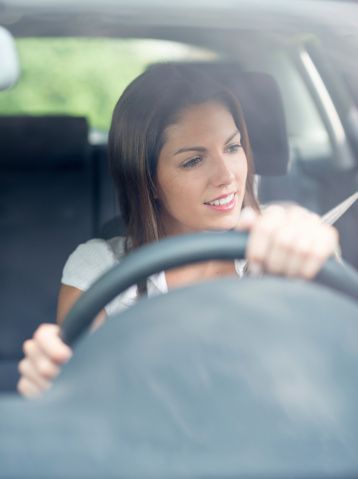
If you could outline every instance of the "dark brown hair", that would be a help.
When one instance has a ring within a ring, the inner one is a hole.
[[[167,63],[152,66],[129,85],[119,100],[114,110],[109,136],[109,163],[117,191],[121,211],[127,230],[125,249],[126,253],[143,245],[157,240],[164,235],[158,204],[155,198],[155,179],[159,154],[165,142],[165,131],[168,126],[177,123],[183,110],[191,105],[200,104],[209,101],[216,101],[228,108],[241,135],[242,145],[246,155],[248,166],[244,205],[259,210],[258,202],[255,196],[253,184],[254,170],[252,155],[245,123],[239,103],[232,93],[197,68],[188,65]]]

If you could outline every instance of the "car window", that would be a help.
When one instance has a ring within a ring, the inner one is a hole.
[[[289,142],[294,158],[307,160],[325,157],[330,158],[333,152],[328,132],[318,108],[297,63],[299,59],[299,43],[294,38],[290,41],[281,42],[274,37],[268,43],[267,38],[256,40],[256,50],[260,53],[246,55],[242,66],[248,70],[265,71],[273,76],[279,85],[285,112],[287,131]]]
[[[126,86],[150,64],[163,61],[213,58],[214,54],[207,50],[175,42],[155,40],[147,40],[84,38],[21,38],[16,41],[21,64],[21,78],[16,87],[2,94],[0,98],[0,115],[25,114],[32,115],[55,114],[65,114],[77,116],[85,116],[91,127],[104,130],[109,128],[113,107]]]

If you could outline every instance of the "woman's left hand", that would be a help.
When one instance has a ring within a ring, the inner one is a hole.
[[[320,270],[324,262],[339,249],[338,232],[334,227],[323,224],[319,216],[298,206],[293,206],[286,209],[278,205],[273,205],[266,208],[261,215],[250,208],[245,208],[240,216],[236,229],[242,231],[250,231],[246,255],[249,268],[253,273],[264,272],[294,277],[300,277],[308,279],[314,278]]]

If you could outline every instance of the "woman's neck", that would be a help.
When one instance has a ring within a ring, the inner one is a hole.
[[[174,289],[203,281],[225,276],[232,276],[236,274],[235,264],[234,261],[210,261],[206,262],[197,263],[167,271],[165,273],[168,290]]]

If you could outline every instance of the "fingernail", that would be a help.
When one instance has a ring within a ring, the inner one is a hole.
[[[253,218],[255,218],[256,214],[254,210],[250,207],[246,207],[241,211],[240,215],[240,219],[243,220],[249,220]]]
[[[251,276],[256,276],[254,277],[261,276],[263,273],[263,269],[260,263],[256,262],[251,262],[253,263],[250,263],[248,268]]]
[[[66,359],[64,363],[64,364],[67,363],[72,359],[73,355],[71,352],[71,355],[67,358]]]

